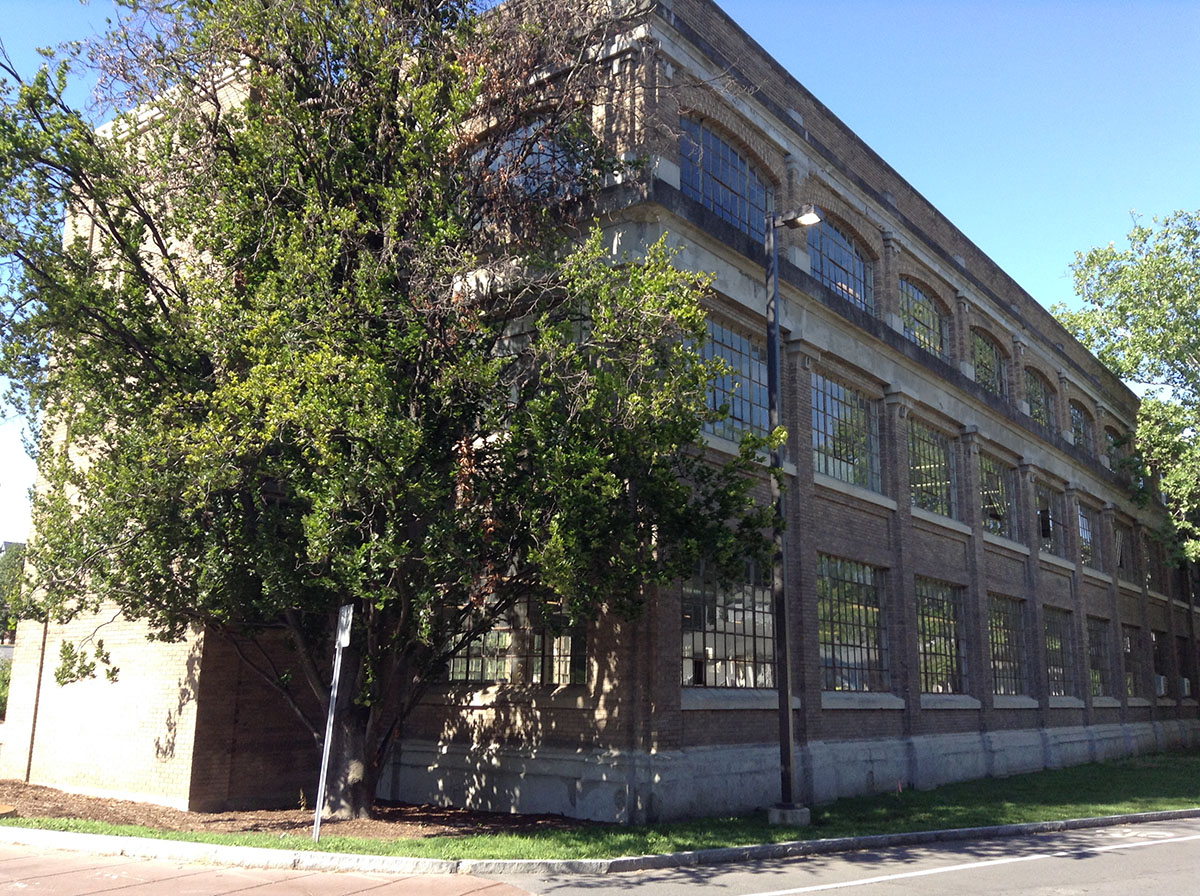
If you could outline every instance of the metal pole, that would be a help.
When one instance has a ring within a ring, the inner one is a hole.
[[[773,623],[775,630],[775,671],[778,702],[780,754],[781,808],[795,809],[795,784],[794,767],[795,739],[793,709],[793,684],[791,672],[789,635],[790,631],[786,581],[785,498],[779,483],[782,472],[782,448],[776,445],[770,452],[770,489],[775,508],[773,531],[774,550],[772,574]],[[765,246],[767,258],[766,291],[768,385],[768,426],[773,433],[781,424],[781,354],[779,324],[778,251],[776,235],[778,220],[773,212],[766,216]]]
[[[335,644],[335,653],[325,736],[323,747],[315,814],[313,836],[314,843],[319,842],[321,822],[326,800],[325,792],[340,678],[343,647],[348,646],[353,607],[352,603],[340,607]]]

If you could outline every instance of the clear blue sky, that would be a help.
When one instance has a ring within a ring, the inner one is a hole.
[[[1074,300],[1068,267],[1076,251],[1121,240],[1131,225],[1130,211],[1152,218],[1181,208],[1200,209],[1200,3],[1190,0],[975,0],[724,0],[723,7],[745,30],[1039,301],[1046,305]],[[88,35],[112,12],[111,0],[0,0],[0,39],[22,71],[36,64],[33,47]],[[0,423],[0,540],[23,540],[28,524],[25,495],[32,481],[32,466],[23,459],[18,421]]]

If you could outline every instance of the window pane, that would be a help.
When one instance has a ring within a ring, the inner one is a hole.
[[[875,314],[873,290],[873,265],[850,236],[831,221],[825,213],[819,210],[823,219],[817,224],[807,228],[808,248],[811,272],[814,277],[863,310]]]
[[[1035,370],[1026,367],[1025,373],[1026,399],[1030,407],[1030,414],[1033,419],[1047,427],[1053,427],[1054,413],[1053,394],[1047,381]]]
[[[707,423],[704,430],[720,437],[736,441],[748,430],[759,435],[767,435],[769,424],[767,385],[767,369],[765,348],[751,338],[729,326],[709,319],[707,323],[708,340],[703,353],[707,359],[719,358],[725,361],[729,369],[725,375],[714,381],[709,393],[709,408],[715,410],[726,409],[728,415],[723,419]]]
[[[915,581],[918,610],[921,690],[926,693],[963,693],[963,642],[961,630],[962,589],[949,584],[917,576]]]
[[[761,242],[765,236],[765,216],[773,207],[772,191],[750,162],[721,137],[699,122],[685,118],[681,120],[680,151],[681,173],[681,190],[687,196],[700,202],[724,220]]]
[[[901,279],[899,284],[901,313],[905,337],[944,360],[948,360],[948,320],[941,314],[936,305],[921,289],[905,279]]]
[[[812,433],[815,470],[825,475],[879,492],[882,488],[879,459],[877,402],[870,400],[859,391],[815,373],[812,379]]]
[[[975,370],[976,382],[986,390],[1002,398],[1007,397],[1007,382],[1005,372],[1005,359],[997,344],[991,337],[976,329],[972,334],[972,360]]]
[[[753,569],[748,569],[746,581],[727,590],[697,577],[684,584],[682,596],[682,649],[681,684],[692,687],[774,688],[774,640],[773,611],[769,584]]]
[[[1110,634],[1110,624],[1109,620],[1088,616],[1088,658],[1091,696],[1115,696],[1112,684],[1112,679],[1109,640]]]
[[[1071,640],[1071,612],[1059,608],[1045,607],[1044,612],[1045,645],[1049,694],[1053,696],[1076,696],[1073,674],[1073,654]]]
[[[989,595],[989,636],[994,693],[998,695],[1019,695],[1027,692],[1023,619],[1023,601],[1011,598]]]
[[[823,555],[818,557],[818,621],[822,671],[822,689],[827,690],[858,691],[889,691],[886,631],[883,616],[883,588],[881,571],[868,565]]]
[[[951,441],[948,437],[909,417],[909,456],[911,497],[913,506],[948,517],[954,517],[956,508],[955,495],[955,467]]]
[[[985,454],[979,453],[981,516],[984,530],[1010,539],[1017,538],[1014,509],[1015,485],[1015,471],[997,459]]]

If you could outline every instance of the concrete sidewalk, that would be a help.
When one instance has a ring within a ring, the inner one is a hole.
[[[461,874],[441,875],[372,873],[355,871],[304,871],[195,864],[122,855],[111,855],[57,850],[52,847],[24,845],[0,845],[0,893],[15,892],[77,896],[118,891],[124,896],[223,896],[253,889],[256,896],[347,896],[368,892],[376,896],[528,896],[527,891],[506,884]]]
[[[214,845],[190,842],[49,831],[0,825],[0,847],[6,853],[24,848],[38,852],[69,851],[169,863],[183,863],[269,871],[364,874],[378,880],[410,879],[425,875],[432,879],[489,875],[504,876],[524,874],[602,874],[805,856],[866,849],[985,839],[1186,818],[1200,818],[1200,808],[1193,809],[1023,824],[791,842],[606,859],[548,860],[443,860]],[[476,889],[430,891],[450,893],[476,893]],[[0,865],[0,881],[6,880],[4,866]]]

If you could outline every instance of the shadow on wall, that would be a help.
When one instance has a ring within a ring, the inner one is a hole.
[[[179,724],[182,716],[190,704],[194,703],[197,695],[202,653],[202,641],[195,638],[189,650],[185,667],[186,673],[178,682],[179,693],[176,708],[168,710],[164,723],[164,732],[155,738],[155,755],[159,761],[169,761],[175,759]]]

